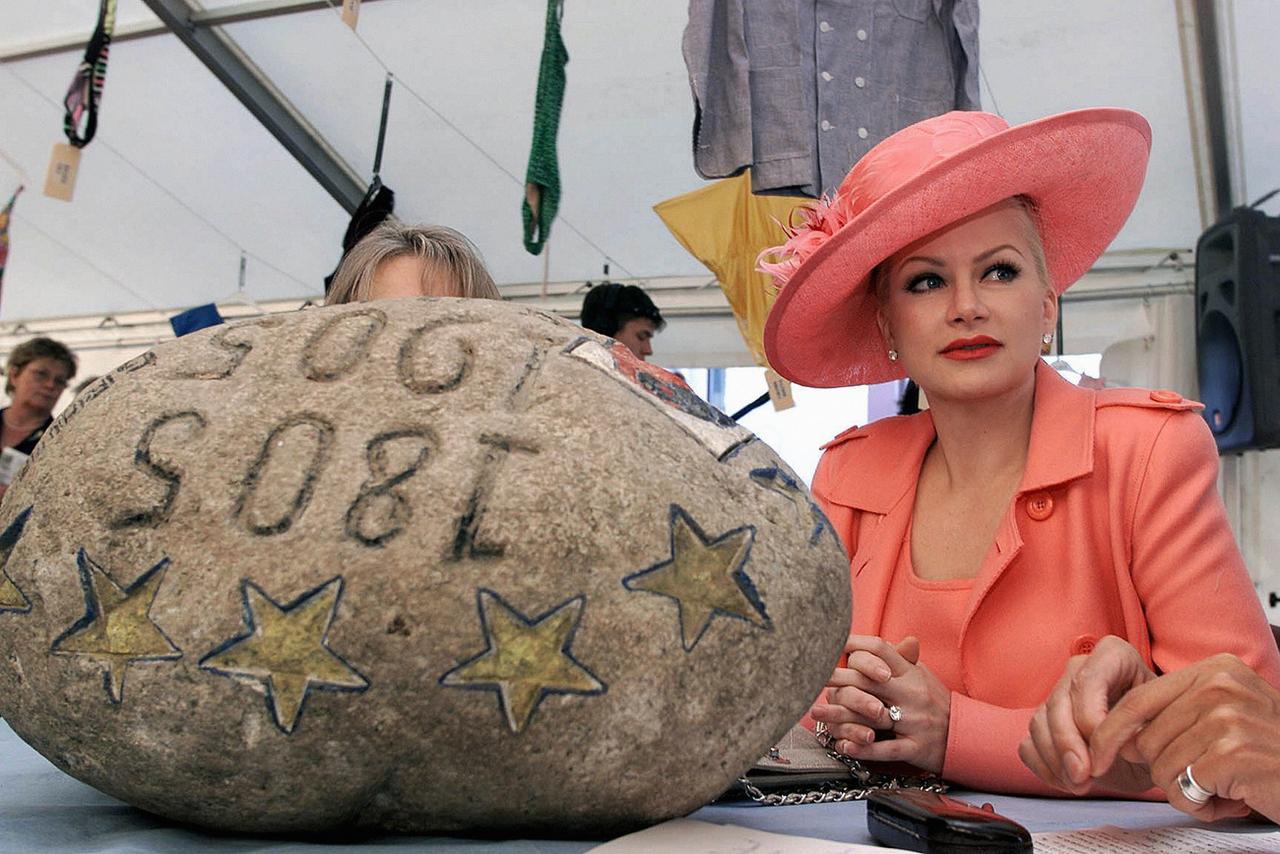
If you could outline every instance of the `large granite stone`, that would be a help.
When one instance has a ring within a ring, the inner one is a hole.
[[[828,523],[772,449],[612,342],[551,316],[494,302],[440,299],[323,308],[217,328],[160,346],[89,387],[47,433],[0,511],[0,711],[17,733],[68,773],[116,797],[171,818],[246,832],[370,826],[400,830],[602,834],[689,812],[721,791],[801,715],[829,675],[850,622],[848,566]]]

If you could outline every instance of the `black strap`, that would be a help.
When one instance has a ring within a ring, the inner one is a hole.
[[[389,72],[386,77],[380,123],[372,172],[376,182],[379,178],[382,158],[388,122],[389,108],[393,84],[393,76]]]
[[[761,406],[771,398],[767,391],[729,417],[734,421],[738,421],[743,417]]]

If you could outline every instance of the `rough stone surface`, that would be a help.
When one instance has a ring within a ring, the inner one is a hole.
[[[410,831],[504,831],[599,834],[683,814],[714,798],[802,714],[829,674],[850,621],[847,562],[828,524],[775,452],[609,341],[549,315],[497,303],[443,299],[317,309],[213,329],[162,346],[96,382],[48,432],[0,511],[0,712],[23,738],[71,775],[132,804],[175,819],[257,833],[360,825]]]

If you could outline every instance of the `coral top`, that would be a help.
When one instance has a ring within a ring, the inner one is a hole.
[[[953,692],[963,688],[958,640],[974,582],[973,578],[937,581],[922,579],[916,575],[911,556],[911,527],[910,523],[904,538],[886,600],[884,620],[881,625],[881,637],[895,644],[910,635],[920,640],[920,661]]]

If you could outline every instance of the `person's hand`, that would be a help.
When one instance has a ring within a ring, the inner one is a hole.
[[[1163,788],[1171,805],[1202,820],[1244,815],[1251,807],[1275,821],[1280,819],[1280,694],[1234,655],[1218,654],[1136,688],[1119,701],[1090,737],[1095,774],[1106,774],[1112,762],[1127,754],[1148,764],[1154,783]],[[1187,800],[1178,783],[1178,777],[1190,766],[1195,783],[1215,795],[1203,806]]]
[[[1019,755],[1026,766],[1047,784],[1081,796],[1096,784],[1115,791],[1142,792],[1152,787],[1150,776],[1144,764],[1120,759],[1100,773],[1094,767],[1087,741],[1117,701],[1131,689],[1156,678],[1135,648],[1117,636],[1107,636],[1100,640],[1091,654],[1074,656],[1069,661],[1065,672],[1031,721],[1028,735],[1019,746]]]
[[[837,668],[829,681],[824,703],[820,702],[810,710],[814,720],[825,724],[834,739],[833,747],[836,751],[860,760],[908,763],[928,771],[940,772],[944,761],[950,714],[950,691],[927,667],[918,663],[919,644],[916,638],[907,638],[895,647],[878,637],[853,635],[846,644],[847,666]],[[889,740],[875,741],[875,730],[892,730],[895,737]],[[895,723],[889,716],[889,706],[896,706],[901,712],[901,719]]]

